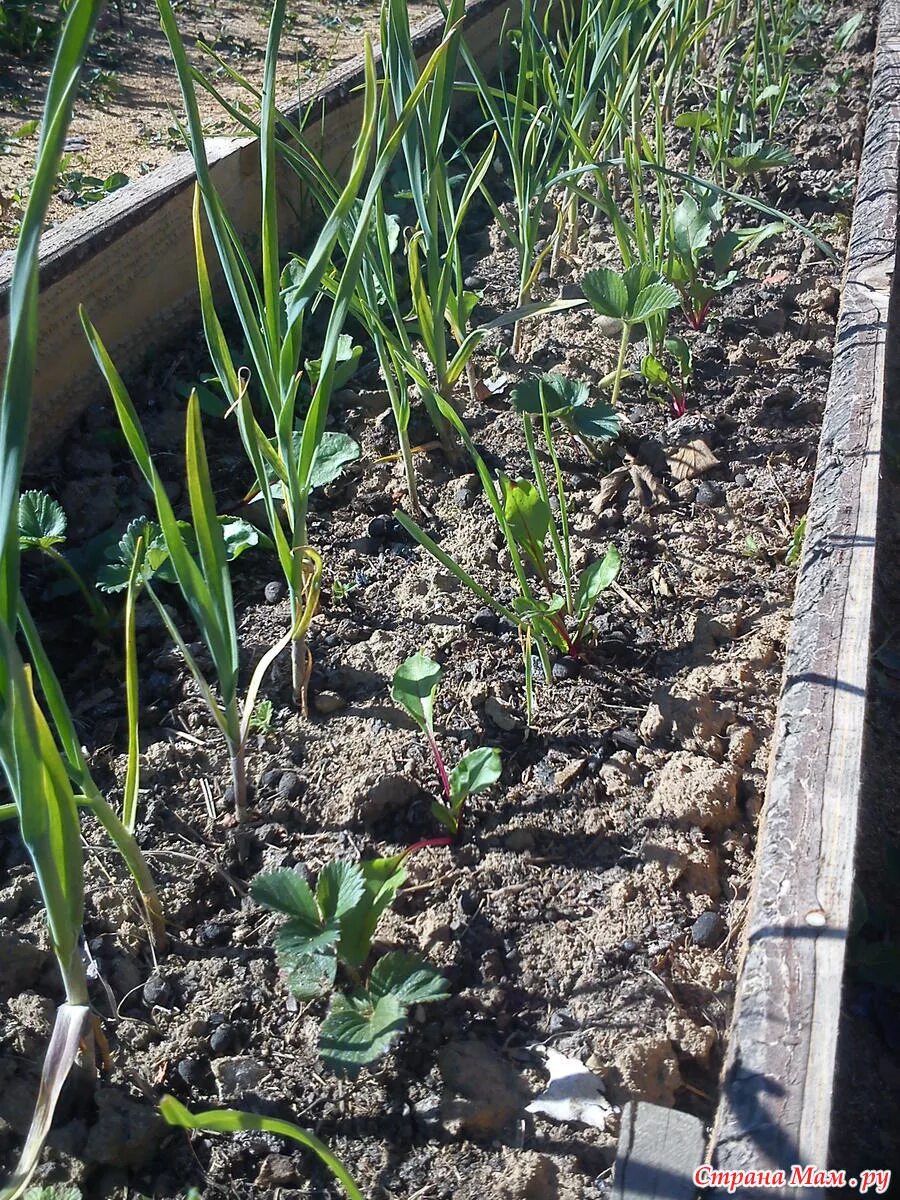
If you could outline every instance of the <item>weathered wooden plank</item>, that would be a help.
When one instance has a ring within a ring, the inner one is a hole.
[[[78,305],[84,303],[122,373],[137,369],[155,353],[176,341],[200,321],[190,213],[195,175],[189,155],[182,155],[47,232],[41,243],[39,319],[40,333],[29,455],[34,461],[61,440],[67,429],[92,401],[106,394],[77,318]],[[288,116],[310,108],[306,140],[336,174],[351,156],[362,113],[362,58],[357,58],[331,72],[322,83],[288,110]],[[253,257],[259,246],[259,163],[255,140],[215,139],[207,143],[213,177],[246,250]],[[511,0],[468,0],[465,24],[467,42],[487,74],[495,68],[501,31]],[[280,175],[280,231],[284,251],[298,246],[305,232],[297,180],[285,169]],[[0,375],[5,368],[8,332],[8,292],[14,255],[0,255]],[[422,58],[439,42],[444,22],[439,13],[420,24],[414,35],[415,52]],[[222,292],[222,281],[212,261],[215,286]]]
[[[744,955],[712,1148],[715,1165],[731,1170],[789,1169],[795,1163],[826,1165],[830,1132],[837,1035],[851,898],[869,662],[887,331],[896,250],[898,169],[900,154],[900,0],[883,0],[866,135],[860,171],[833,367],[808,518],[758,851]],[[778,1195],[801,1195],[788,1185]]]
[[[703,1121],[689,1114],[643,1102],[630,1101],[624,1106],[616,1158],[612,1192],[614,1200],[693,1200],[697,1192],[693,1182],[693,1172],[703,1162],[706,1136]]]

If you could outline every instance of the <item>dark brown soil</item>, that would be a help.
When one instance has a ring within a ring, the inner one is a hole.
[[[711,1116],[728,1022],[794,580],[789,544],[805,509],[827,383],[842,268],[791,232],[766,245],[694,341],[696,372],[688,415],[674,420],[631,383],[622,392],[626,431],[602,469],[564,444],[577,562],[591,561],[615,543],[625,563],[589,657],[558,663],[552,687],[541,686],[535,728],[524,728],[522,656],[517,632],[496,622],[405,536],[391,514],[404,500],[389,411],[371,362],[336,400],[331,426],[349,430],[363,445],[361,464],[319,498],[310,533],[342,595],[327,594],[313,632],[313,717],[303,720],[290,705],[287,662],[277,662],[263,689],[275,706],[271,731],[252,743],[253,822],[230,827],[224,749],[179,659],[148,610],[141,615],[144,762],[139,837],[161,886],[173,942],[157,963],[148,953],[120,863],[91,827],[86,938],[111,1059],[97,1090],[68,1085],[39,1179],[75,1181],[87,1197],[215,1195],[304,1197],[338,1195],[320,1167],[278,1139],[254,1134],[189,1139],[160,1125],[153,1106],[166,1091],[199,1109],[227,1104],[290,1117],[315,1130],[344,1159],[369,1197],[572,1199],[605,1194],[618,1130],[553,1123],[524,1111],[547,1077],[536,1049],[548,1045],[597,1071],[614,1106],[635,1097]],[[428,811],[438,785],[424,743],[388,698],[393,669],[419,648],[445,665],[436,721],[449,760],[479,744],[501,747],[502,784],[471,802],[461,843],[414,854],[407,889],[379,932],[380,945],[419,950],[448,975],[452,999],[414,1013],[410,1031],[388,1058],[351,1085],[328,1074],[315,1053],[323,1005],[291,1003],[273,962],[273,920],[247,897],[256,871],[285,865],[315,874],[326,860],[388,853],[440,832]],[[12,829],[1,830],[0,1148],[10,1161],[26,1127],[58,986],[30,867]],[[764,185],[766,198],[814,225],[842,256],[863,126],[871,23],[847,56],[856,73],[836,99],[824,87],[844,62],[809,80],[787,127],[797,163]],[[124,771],[123,673],[118,641],[95,641],[67,598],[38,597],[50,576],[36,568],[30,581],[43,630],[63,663],[98,780],[118,802]],[[39,477],[68,511],[73,545],[150,507],[101,407]],[[510,585],[509,565],[476,482],[433,451],[419,458],[429,531],[483,584],[502,597]],[[578,311],[529,326],[519,363],[500,340],[480,355],[482,374],[515,378],[528,365],[600,380],[616,352],[592,313]],[[206,369],[199,341],[174,360],[153,364],[133,388],[175,500],[182,491],[183,404],[173,387]],[[287,627],[287,600],[264,601],[273,563],[251,552],[234,565],[245,672]],[[510,474],[529,474],[520,424],[501,388],[489,403],[468,406],[467,423],[486,460]],[[513,255],[494,234],[472,241],[468,269],[488,311],[512,307]],[[234,431],[210,424],[221,508],[237,509],[250,480]],[[578,256],[541,285],[552,296],[611,255],[608,228],[596,222],[585,233]],[[700,438],[717,461],[694,478],[677,480],[668,459]],[[641,467],[641,484],[600,505],[600,480],[620,464]],[[852,10],[837,3],[827,10],[826,33]]]

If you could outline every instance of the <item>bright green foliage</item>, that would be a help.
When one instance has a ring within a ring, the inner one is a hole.
[[[665,393],[675,417],[683,415],[687,406],[687,392],[691,382],[693,371],[693,356],[689,343],[681,337],[671,337],[664,340],[665,351],[672,364],[671,368],[659,358],[651,354],[645,355],[641,365],[641,373],[648,385],[651,395]]]
[[[594,452],[589,442],[583,439],[612,440],[618,436],[620,425],[619,415],[612,407],[604,402],[591,403],[589,386],[586,382],[572,379],[559,373],[547,373],[538,377],[530,376],[519,382],[511,392],[512,403],[518,412],[534,417],[542,416],[545,408],[550,417],[559,421],[576,437],[593,457]]]
[[[344,185],[330,199],[325,222],[307,257],[281,267],[276,174],[277,130],[281,118],[275,98],[280,41],[287,10],[286,0],[274,0],[269,27],[258,125],[261,185],[261,279],[253,268],[228,217],[209,168],[193,73],[169,0],[158,0],[164,31],[169,42],[181,86],[198,183],[194,209],[195,244],[202,316],[209,351],[237,422],[291,599],[294,622],[290,637],[295,698],[305,711],[310,662],[306,631],[317,601],[322,559],[311,555],[307,535],[307,516],[316,459],[326,428],[331,398],[338,378],[346,378],[348,351],[343,328],[356,291],[372,212],[383,184],[430,79],[440,69],[449,49],[445,41],[434,51],[405,100],[390,134],[376,148],[376,132],[392,101],[387,88],[378,94],[371,44],[366,42],[362,123]],[[204,243],[201,210],[205,212],[214,246],[249,352],[252,368],[238,367],[226,339],[213,292]],[[310,390],[308,405],[301,396],[304,326],[328,277],[334,281],[333,301],[319,358],[308,365]],[[320,179],[323,173],[313,155],[299,154],[294,144],[286,157],[306,181]],[[251,377],[265,399],[265,417],[259,419],[248,396]],[[339,268],[332,262],[349,219],[353,227]],[[280,487],[280,497],[273,494],[273,475]]]
[[[434,734],[434,700],[442,673],[441,666],[420,652],[405,661],[394,673],[391,694],[393,700],[404,708],[426,734]]]
[[[430,809],[436,818],[454,835],[458,834],[464,805],[469,796],[487,789],[500,779],[502,771],[501,752],[495,747],[480,747],[463,756],[449,774],[449,805],[434,801]]]
[[[63,508],[45,492],[31,490],[23,493],[19,498],[18,521],[19,544],[22,549],[34,548],[47,549],[65,541],[67,521]]]
[[[250,731],[265,735],[270,731],[272,725],[274,709],[272,701],[267,698],[257,702],[251,713],[249,724]]]
[[[251,1130],[289,1139],[314,1152],[340,1183],[349,1200],[364,1200],[362,1193],[345,1166],[316,1135],[286,1120],[237,1110],[215,1110],[193,1113],[172,1096],[165,1096],[159,1105],[161,1114],[169,1125],[188,1130],[212,1133],[234,1133]],[[195,1189],[191,1189],[186,1200],[191,1200]]]
[[[783,231],[784,223],[770,222],[762,226],[723,231],[722,199],[706,191],[699,200],[689,194],[685,195],[673,213],[669,259],[666,270],[667,277],[680,293],[685,316],[694,329],[703,328],[711,301],[715,296],[730,287],[737,278],[737,272],[729,269],[738,252],[752,250],[769,238]]]
[[[452,770],[448,771],[434,732],[434,702],[442,674],[441,666],[420,652],[406,660],[396,671],[393,677],[391,695],[393,700],[410,715],[425,735],[433,756],[444,794],[444,803],[433,802],[432,813],[455,837],[460,833],[464,803],[468,797],[489,787],[499,779],[502,769],[499,749],[489,747],[476,749],[463,756]]]
[[[276,936],[276,956],[292,994],[308,1000],[334,989],[341,966],[351,990],[334,994],[320,1034],[320,1055],[337,1070],[351,1075],[385,1053],[404,1029],[409,1006],[441,999],[447,995],[443,977],[416,957],[398,953],[386,954],[376,962],[364,984],[362,972],[372,953],[372,940],[380,917],[396,896],[406,877],[403,856],[354,864],[335,860],[321,870],[314,892],[299,875],[286,869],[256,876],[250,892],[258,902],[288,917]]]
[[[103,629],[108,619],[106,611],[87,586],[78,572],[56,547],[66,541],[67,519],[61,506],[45,492],[32,490],[21,494],[18,504],[18,542],[20,551],[38,550],[59,567],[80,592],[91,612],[98,628]]]
[[[126,589],[137,548],[138,539],[143,538],[140,568],[140,578],[142,582],[156,578],[164,582],[175,583],[177,579],[160,525],[144,516],[130,522],[115,548],[108,556],[109,561],[97,572],[97,588],[108,593],[116,593]],[[219,515],[217,519],[222,528],[227,560],[232,562],[246,550],[262,545],[272,545],[255,526],[242,518]],[[195,557],[199,550],[195,532],[189,522],[179,520],[178,525],[188,549]]]
[[[616,406],[624,373],[626,354],[632,330],[636,327],[658,321],[680,302],[678,292],[652,267],[642,264],[635,264],[621,273],[609,268],[599,268],[587,274],[582,281],[583,293],[593,308],[600,314],[621,321],[622,327],[619,355],[613,379],[611,403]]]
[[[615,318],[632,327],[643,324],[653,317],[664,313],[678,305],[678,293],[651,267],[639,264],[620,272],[603,267],[590,271],[582,281],[583,293],[593,308],[602,315]]]

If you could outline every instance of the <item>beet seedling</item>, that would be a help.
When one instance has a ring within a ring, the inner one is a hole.
[[[754,249],[767,239],[783,231],[784,223],[772,222],[759,226],[722,232],[722,202],[706,192],[700,201],[686,194],[672,215],[672,231],[666,275],[680,295],[685,318],[693,329],[700,330],[704,327],[710,307],[715,297],[729,288],[738,277],[738,272],[732,269],[732,264],[738,253]]]
[[[656,393],[662,403],[669,403],[673,415],[677,417],[683,416],[687,409],[687,394],[693,371],[693,357],[690,347],[686,341],[680,337],[666,338],[665,348],[674,361],[675,369],[670,371],[659,358],[651,354],[646,355],[642,361],[641,372],[652,394]],[[665,393],[665,399],[658,394]]]
[[[337,860],[322,867],[314,893],[307,881],[293,871],[284,869],[257,875],[250,888],[256,902],[289,918],[276,934],[276,957],[291,994],[306,1001],[332,991],[330,1009],[320,1029],[319,1049],[322,1058],[337,1072],[352,1075],[386,1053],[405,1028],[409,1007],[447,998],[445,977],[416,956],[391,951],[379,958],[367,972],[378,920],[395,899],[406,877],[405,854],[353,864]],[[343,989],[338,988],[340,970]]]
[[[466,753],[452,770],[448,770],[435,737],[433,716],[434,700],[442,674],[441,666],[420,652],[402,663],[393,676],[391,695],[393,700],[410,715],[425,735],[433,756],[446,803],[434,802],[431,810],[436,819],[456,837],[460,833],[465,802],[469,796],[485,790],[500,779],[502,768],[500,752],[496,747],[482,747]]]

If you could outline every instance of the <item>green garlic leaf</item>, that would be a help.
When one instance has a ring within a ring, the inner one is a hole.
[[[253,899],[263,906],[292,917],[305,919],[318,924],[320,920],[320,914],[314,897],[307,881],[291,869],[280,869],[274,871],[258,874],[251,883],[250,891]]]
[[[430,734],[433,730],[433,707],[434,699],[442,674],[442,667],[420,652],[405,660],[393,675],[391,698],[409,713],[422,730]]]
[[[418,1003],[428,1003],[447,998],[449,994],[447,981],[441,973],[415,956],[400,952],[389,952],[378,961],[371,972],[368,985],[369,996],[376,1001],[389,995],[407,1006]]]
[[[331,1008],[321,1027],[319,1046],[321,1058],[338,1073],[355,1076],[361,1068],[384,1055],[406,1027],[406,1006],[391,995],[382,996],[373,1006],[368,997],[348,998],[338,994],[333,997]]]
[[[18,507],[18,531],[20,548],[39,548],[46,549],[61,543],[65,540],[67,521],[65,514],[60,504],[43,491],[31,490],[21,494]]]
[[[451,796],[454,806],[460,806],[467,796],[486,790],[500,778],[502,767],[500,751],[495,747],[481,747],[464,755],[455,766],[449,777]]]
[[[364,895],[365,883],[362,872],[358,865],[343,861],[334,861],[327,864],[320,873],[317,884],[316,897],[319,909],[325,921],[340,918],[353,908]]]

